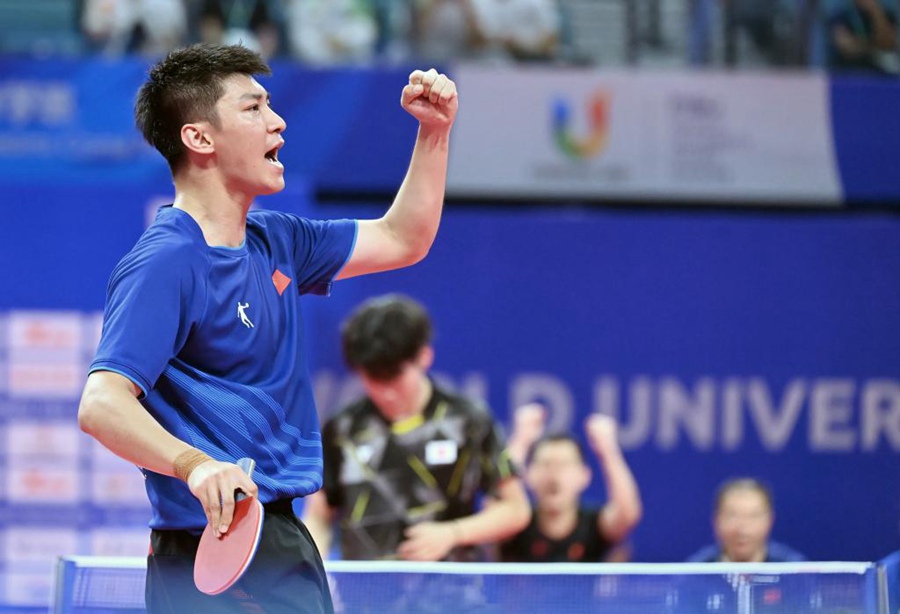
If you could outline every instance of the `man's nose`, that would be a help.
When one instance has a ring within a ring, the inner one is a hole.
[[[272,110],[272,117],[270,122],[272,131],[275,132],[280,133],[286,130],[286,122],[279,114]]]

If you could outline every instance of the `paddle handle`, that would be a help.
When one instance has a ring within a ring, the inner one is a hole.
[[[238,460],[236,463],[248,476],[252,478],[256,463],[253,459],[245,457]],[[240,501],[248,496],[239,489],[236,493],[235,500]]]

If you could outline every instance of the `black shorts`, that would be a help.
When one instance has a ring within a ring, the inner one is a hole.
[[[219,595],[209,596],[198,591],[193,582],[193,566],[200,537],[187,531],[172,531],[152,530],[151,535],[151,552],[148,556],[147,577],[145,596],[148,614],[246,613],[289,614],[333,614],[333,606],[321,557],[307,529],[293,513],[290,499],[266,504],[262,534],[255,558],[241,579],[227,591]]]

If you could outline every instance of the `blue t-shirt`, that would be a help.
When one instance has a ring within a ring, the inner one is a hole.
[[[770,540],[767,545],[767,555],[764,562],[801,562],[806,560],[805,556],[792,548],[782,543]],[[702,563],[720,561],[722,556],[721,547],[717,544],[713,544],[705,547],[700,550],[687,559],[687,562]]]
[[[352,254],[357,226],[354,220],[314,221],[279,212],[253,211],[248,214],[245,243],[238,248],[208,247],[198,223],[185,212],[170,206],[160,210],[155,221],[114,269],[109,284],[101,341],[90,371],[106,370],[122,374],[141,388],[141,404],[167,431],[218,460],[233,462],[244,455],[257,461],[254,476],[261,502],[307,495],[321,488],[323,467],[320,430],[304,348],[304,328],[299,299],[303,293],[327,294],[334,278]],[[207,524],[201,505],[181,480],[145,470],[146,487],[153,510],[150,528],[200,530]]]

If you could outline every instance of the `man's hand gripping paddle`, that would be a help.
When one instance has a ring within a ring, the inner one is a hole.
[[[257,497],[248,497],[241,491],[236,492],[233,519],[227,532],[217,538],[211,525],[207,525],[201,537],[194,565],[194,582],[199,591],[209,595],[216,595],[225,591],[237,582],[250,565],[256,553],[261,535],[264,513],[263,507]],[[255,462],[248,458],[242,458],[237,463],[251,478],[255,467]]]

